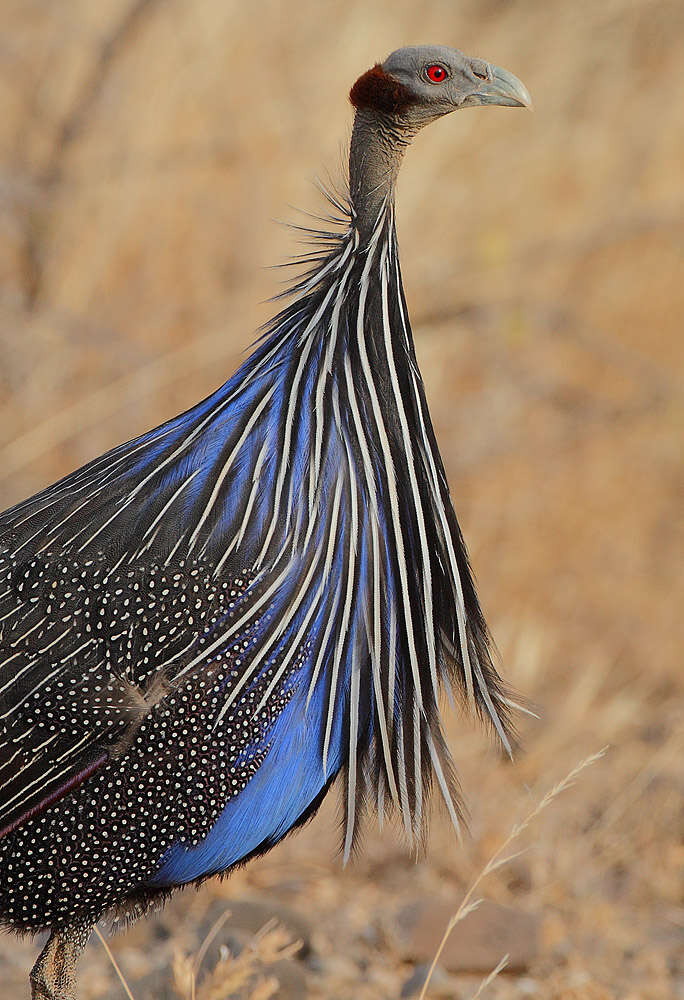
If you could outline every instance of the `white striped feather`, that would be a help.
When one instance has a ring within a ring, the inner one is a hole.
[[[318,325],[330,301],[335,293],[340,293],[340,288],[333,284],[307,324],[301,336],[303,347],[290,391],[288,405],[284,420],[285,436],[276,482],[270,526],[268,530],[261,550],[256,560],[256,567],[262,566],[273,537],[278,526],[283,487],[290,458],[291,435],[299,387],[310,354],[314,346],[314,339],[308,336]],[[291,512],[287,510],[287,528],[289,528]],[[346,276],[353,265],[353,258],[347,269]]]
[[[424,605],[423,614],[426,625],[425,631],[428,649],[428,658],[434,698],[438,702],[439,690],[437,671],[431,572],[424,513],[418,487],[413,457],[413,448],[403,401],[398,379],[396,362],[394,357],[393,340],[389,316],[388,290],[389,278],[387,257],[389,241],[383,248],[380,265],[383,332],[386,356],[395,405],[399,418],[413,501],[417,521],[423,567],[423,595]],[[412,627],[410,616],[406,626]]]
[[[188,541],[187,554],[191,554],[195,546],[201,530],[218,498],[225,479],[232,467],[235,460],[275,393],[275,386],[272,386],[264,395],[254,409],[243,429],[241,434],[221,469],[215,479],[210,496],[204,508]]]
[[[357,334],[362,370],[369,396],[376,429],[380,442],[388,484],[388,490],[394,539],[396,547],[400,578],[400,586],[409,653],[409,658],[415,689],[415,695],[421,710],[423,705],[422,688],[410,606],[408,581],[409,573],[406,561],[396,482],[396,473],[389,440],[369,359],[366,344],[366,334],[364,326],[364,310],[369,287],[370,276],[374,261],[377,242],[382,226],[377,231],[377,237],[371,241],[367,251],[367,258],[362,275],[358,309]],[[383,216],[382,225],[386,224]]]
[[[457,619],[459,628],[460,649],[467,695],[470,703],[474,705],[474,686],[467,639],[467,623],[462,584],[450,530],[441,494],[438,475],[425,424],[425,418],[417,383],[418,373],[412,370],[412,382],[421,433],[424,454],[427,460],[434,507],[438,514],[442,537],[447,547],[452,578],[456,592]],[[404,335],[408,339],[409,333],[401,297],[399,293],[397,297]],[[400,275],[398,261],[395,261],[397,288],[399,290]]]
[[[352,655],[352,662],[349,701],[349,755],[347,769],[347,808],[346,827],[343,856],[345,864],[349,860],[354,834],[356,817],[355,813],[356,803],[358,739],[360,672],[360,667],[356,649]]]
[[[344,443],[349,464],[350,482],[350,532],[348,548],[348,566],[342,615],[335,644],[328,698],[328,705],[322,755],[324,774],[327,774],[327,766],[330,738],[335,709],[338,704],[337,695],[338,677],[344,645],[347,641],[354,593],[354,578],[356,566],[357,543],[359,526],[358,489],[352,465],[349,444],[345,436]],[[339,395],[336,384],[333,384],[333,410],[338,423],[338,428],[342,426],[339,403]]]

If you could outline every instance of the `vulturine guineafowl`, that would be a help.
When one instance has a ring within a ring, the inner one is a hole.
[[[398,260],[394,199],[396,179],[405,149],[421,127],[458,108],[480,105],[528,106],[528,92],[513,74],[447,47],[403,47],[360,77],[349,94],[356,111],[350,149],[348,198],[331,194],[331,222],[292,288],[292,299],[272,321],[250,357],[228,382],[192,409],[104,455],[0,516],[0,920],[20,932],[53,932],[31,975],[33,998],[73,1000],[76,961],[94,923],[108,911],[137,915],[174,888],[219,873],[266,851],[314,814],[336,777],[343,773],[344,855],[349,856],[363,805],[371,796],[381,814],[394,808],[410,839],[421,832],[429,786],[436,781],[455,825],[461,812],[439,714],[439,689],[452,686],[510,750],[510,703],[496,672],[418,371]]]

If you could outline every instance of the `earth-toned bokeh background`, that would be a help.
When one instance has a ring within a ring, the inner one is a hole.
[[[511,846],[525,853],[487,877],[477,892],[489,901],[456,926],[431,984],[430,997],[469,998],[506,951],[510,966],[481,994],[494,1000],[666,1000],[684,996],[684,879],[681,469],[684,330],[684,4],[679,0],[503,0],[247,3],[230,0],[3,0],[0,48],[0,509],[12,504],[109,447],[184,409],[229,376],[272,307],[265,303],[283,275],[265,268],[295,250],[292,233],[271,221],[322,205],[311,178],[341,173],[352,118],[346,95],[356,76],[399,45],[427,41],[453,45],[507,67],[526,81],[536,112],[489,109],[459,113],[421,133],[402,170],[398,207],[403,270],[419,356],[454,498],[507,679],[537,705],[539,719],[521,718],[522,748],[514,764],[502,761],[482,733],[452,714],[447,728],[471,812],[471,835],[460,846],[438,809],[425,855],[411,856],[397,831],[368,824],[357,859],[342,869],[334,795],[309,827],[228,881],[181,893],[163,913],[110,940],[135,1000],[190,997],[187,966],[216,918],[231,910],[204,957],[196,998],[391,998],[415,996],[449,917],[488,858],[546,791],[584,757],[610,746]],[[24,997],[38,942],[0,938],[1,996]],[[80,966],[83,1000],[125,996],[95,935]],[[303,939],[298,954],[278,958],[285,941]],[[272,915],[282,928],[253,937]]]

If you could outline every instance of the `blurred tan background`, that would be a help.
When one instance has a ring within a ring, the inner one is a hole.
[[[449,914],[514,823],[582,758],[609,744],[609,751],[543,812],[516,845],[526,852],[482,883],[486,904],[456,927],[433,979],[430,996],[469,998],[506,951],[510,967],[481,993],[496,1000],[664,1000],[684,996],[684,833],[682,740],[682,368],[684,317],[684,4],[679,0],[461,0],[293,3],[181,0],[2,0],[0,58],[0,505],[3,509],[102,451],[186,408],[230,375],[271,307],[282,273],[266,269],[296,249],[292,234],[271,220],[297,218],[290,206],[319,209],[313,176],[340,175],[352,118],[346,95],[356,75],[403,43],[444,42],[507,67],[523,78],[535,100],[535,114],[505,109],[465,110],[419,136],[403,167],[398,203],[403,270],[419,357],[454,496],[506,677],[538,706],[539,720],[521,718],[522,751],[513,765],[500,761],[483,735],[453,716],[448,727],[471,812],[471,837],[459,846],[438,811],[425,855],[410,857],[396,831],[368,826],[359,858],[342,870],[334,801],[302,832],[232,879],[178,895],[166,912],[111,940],[134,999],[188,997],[187,965],[217,916],[233,911],[207,951],[203,970],[239,952],[199,985],[198,1000],[226,997],[390,998],[416,996]],[[0,971],[7,996],[27,996],[26,975],[38,945],[2,937]],[[94,937],[83,963],[83,998],[124,996],[102,948]],[[253,937],[274,913],[284,929]],[[305,940],[297,956],[280,950],[289,937]]]

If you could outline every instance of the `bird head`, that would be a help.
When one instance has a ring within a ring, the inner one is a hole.
[[[377,64],[358,79],[350,91],[350,102],[358,109],[366,109],[401,119],[405,124],[418,128],[459,108],[486,105],[499,105],[513,107],[531,107],[531,98],[523,83],[510,72],[480,59],[469,57],[457,50],[442,46],[409,46],[396,50],[381,64]]]

